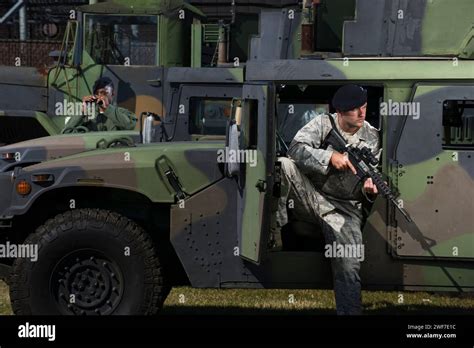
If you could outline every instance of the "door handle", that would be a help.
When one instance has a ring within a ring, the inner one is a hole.
[[[267,188],[267,184],[266,181],[259,179],[256,184],[255,186],[259,191],[260,192],[265,192]]]
[[[161,79],[157,78],[159,79],[155,79],[147,80],[147,81],[150,86],[157,87],[161,87]]]

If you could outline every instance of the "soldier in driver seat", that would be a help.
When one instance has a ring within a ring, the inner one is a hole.
[[[93,95],[83,97],[83,112],[85,115],[74,116],[68,121],[62,133],[73,133],[81,129],[84,131],[103,131],[126,130],[134,130],[137,120],[135,114],[126,109],[113,104],[113,98],[115,94],[113,82],[109,77],[101,77],[94,83],[93,90]],[[90,113],[85,111],[93,109]]]

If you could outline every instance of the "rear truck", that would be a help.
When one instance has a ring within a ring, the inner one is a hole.
[[[56,61],[51,66],[43,68],[27,67],[17,63],[18,57],[12,57],[10,66],[0,66],[0,146],[61,133],[74,108],[73,103],[80,103],[83,96],[91,95],[94,81],[101,76],[107,76],[113,81],[116,93],[115,100],[118,106],[126,108],[138,116],[143,112],[153,111],[165,119],[167,112],[165,105],[167,69],[173,67],[202,67],[241,68],[249,58],[249,43],[252,36],[258,33],[259,11],[262,7],[274,11],[290,8],[298,9],[298,0],[284,0],[271,4],[263,0],[258,0],[249,5],[247,1],[221,2],[210,4],[200,1],[139,0],[132,3],[126,0],[107,0],[99,3],[71,8],[61,47],[54,54]]]
[[[80,103],[83,96],[92,94],[92,87],[96,79],[102,76],[110,76],[116,88],[116,101],[118,106],[124,107],[138,115],[145,111],[153,110],[163,116],[163,68],[177,66],[199,66],[200,53],[191,43],[191,34],[201,27],[201,19],[205,17],[203,13],[195,7],[183,1],[139,1],[131,5],[126,1],[115,0],[71,9],[68,23],[57,59],[53,66],[43,69],[13,65],[0,67],[2,78],[0,82],[0,144],[11,144],[31,139],[60,134],[70,116],[74,116],[72,103]],[[201,37],[196,35],[196,47],[201,46]],[[168,38],[173,36],[179,43]]]

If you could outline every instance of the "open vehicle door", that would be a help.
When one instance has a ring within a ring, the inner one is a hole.
[[[227,144],[228,157],[227,170],[228,175],[238,175],[239,192],[238,203],[239,243],[240,257],[257,264],[263,259],[262,254],[266,248],[270,228],[271,200],[273,184],[273,171],[275,159],[275,130],[274,126],[275,110],[275,90],[273,84],[259,83],[257,84],[247,84],[243,86],[243,96],[241,100],[234,100],[234,118],[228,131]]]

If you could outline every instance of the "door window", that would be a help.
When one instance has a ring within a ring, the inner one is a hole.
[[[190,99],[189,132],[193,135],[226,135],[226,130],[227,122],[230,116],[232,98],[211,98],[193,97]]]
[[[458,148],[473,148],[474,146],[473,136],[474,132],[474,100],[445,100],[443,104],[443,119],[442,119],[444,130],[443,143],[443,147]]]

